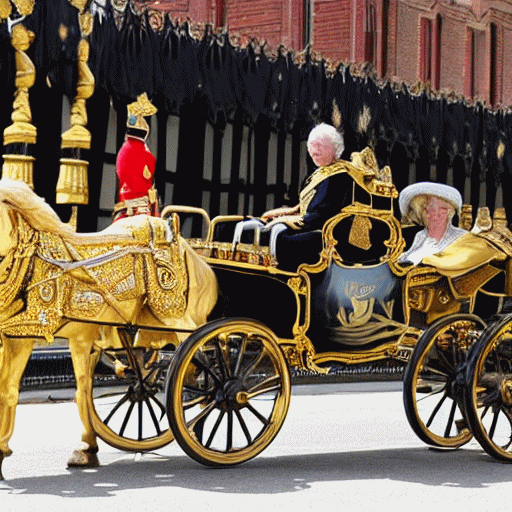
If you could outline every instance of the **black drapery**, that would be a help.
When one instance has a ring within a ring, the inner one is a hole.
[[[96,79],[96,93],[88,100],[89,128],[92,133],[89,175],[91,185],[100,186],[110,103],[123,116],[127,105],[144,91],[159,108],[158,126],[165,128],[166,115],[180,115],[180,144],[204,137],[206,122],[214,127],[215,147],[220,147],[227,121],[237,127],[248,126],[255,135],[253,152],[257,166],[250,170],[256,205],[263,206],[266,181],[265,145],[270,131],[278,132],[281,146],[287,133],[294,139],[292,159],[297,163],[297,141],[304,140],[312,126],[321,121],[331,122],[334,106],[340,114],[346,145],[345,157],[371,143],[377,150],[380,165],[392,164],[393,175],[400,188],[409,182],[411,163],[417,162],[417,176],[427,179],[429,165],[438,165],[437,180],[446,180],[448,166],[452,168],[455,182],[460,185],[467,174],[474,184],[471,200],[477,206],[479,185],[485,181],[488,191],[488,205],[493,209],[496,186],[510,182],[512,155],[510,114],[504,110],[492,111],[484,106],[434,94],[427,90],[413,91],[405,85],[378,81],[367,71],[344,65],[328,70],[326,61],[315,58],[306,50],[300,59],[283,47],[274,55],[254,40],[244,47],[233,45],[228,33],[217,33],[207,26],[198,37],[187,23],[178,23],[165,15],[156,30],[147,12],[137,13],[129,6],[122,13],[108,0],[103,9],[96,13],[90,43],[89,65]],[[34,178],[38,192],[53,204],[60,156],[61,114],[59,107],[63,96],[74,99],[77,74],[77,46],[80,36],[77,10],[66,0],[37,0],[34,12],[22,22],[37,34],[28,52],[37,69],[36,83],[30,91],[33,120],[38,129]],[[0,27],[0,92],[5,100],[0,105],[1,130],[10,124],[15,67],[7,26],[4,22]],[[204,164],[204,149],[198,148],[192,155],[180,146],[174,187],[190,204],[200,204],[200,193],[190,190],[189,183],[201,183],[200,166]],[[286,197],[293,199],[300,183],[295,173],[288,184],[277,182],[276,202]],[[240,148],[232,147],[232,179],[235,186]],[[89,213],[82,218],[95,219],[98,203],[93,190]],[[82,227],[93,229],[95,225],[84,220]],[[229,199],[229,207],[235,209],[238,201]],[[160,133],[161,146],[166,138]],[[165,186],[160,175],[158,185]]]

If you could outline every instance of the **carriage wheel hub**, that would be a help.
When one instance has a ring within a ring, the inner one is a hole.
[[[500,392],[501,390],[501,397],[504,404],[508,406],[512,406],[512,380],[503,380],[502,382]]]
[[[226,382],[222,391],[223,399],[222,401],[231,408],[239,408],[247,403],[247,392],[243,388],[242,382],[237,379],[233,379]]]

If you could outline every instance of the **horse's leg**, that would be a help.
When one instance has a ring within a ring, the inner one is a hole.
[[[20,382],[33,348],[34,341],[26,339],[15,339],[2,337],[2,344],[0,347],[0,480],[3,480],[1,469],[2,462],[5,457],[11,455],[12,452],[9,447],[8,443],[13,433],[14,428],[16,407],[18,403]]]
[[[97,455],[98,450],[97,439],[91,423],[88,397],[92,394],[91,351],[94,341],[97,339],[98,331],[97,327],[83,325],[79,327],[80,330],[69,337],[69,345],[76,381],[76,392],[75,396],[80,418],[83,426],[83,430],[81,439],[82,443],[73,453],[68,463],[68,467],[96,467],[100,464]]]

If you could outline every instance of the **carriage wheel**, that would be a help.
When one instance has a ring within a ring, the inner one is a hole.
[[[487,453],[499,460],[512,462],[512,318],[508,315],[488,329],[470,353],[466,373],[466,386],[464,392],[464,402],[469,424],[476,438]]]
[[[132,348],[129,353],[123,349],[97,349],[91,354],[91,371],[93,375],[93,388],[89,406],[92,425],[97,435],[108,444],[120,450],[141,452],[158,449],[172,442],[174,437],[170,429],[165,408],[164,389],[165,377],[173,352],[169,352],[142,348]]]
[[[208,466],[229,466],[244,462],[256,456],[270,444],[280,430],[288,410],[291,392],[290,373],[285,359],[273,333],[262,324],[247,319],[222,319],[205,325],[189,337],[178,349],[169,371],[166,393],[169,421],[176,439],[184,451],[193,459]]]
[[[462,392],[457,374],[465,360],[469,346],[473,344],[485,327],[484,322],[477,316],[466,314],[458,314],[445,317],[433,323],[421,336],[413,352],[404,374],[404,392],[403,396],[406,415],[413,430],[420,439],[429,445],[446,448],[457,448],[471,440],[472,434],[461,412],[462,400]]]

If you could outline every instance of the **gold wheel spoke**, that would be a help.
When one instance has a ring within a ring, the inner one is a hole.
[[[276,374],[269,377],[262,381],[257,383],[248,390],[248,394],[249,394],[251,398],[260,394],[275,390],[280,389],[281,385],[281,380],[280,375]]]
[[[417,400],[417,402],[421,402],[422,401],[438,394],[443,393],[446,391],[446,383],[443,387],[436,391],[429,392],[429,393]]]
[[[216,401],[213,401],[207,405],[196,417],[191,420],[187,422],[187,426],[190,430],[190,428],[194,428],[196,424],[207,417],[213,410],[216,407],[217,403]]]
[[[257,367],[263,359],[266,353],[265,346],[261,346],[261,351],[250,366],[243,372],[242,378],[245,380],[250,374],[254,372]]]
[[[240,370],[242,360],[245,353],[246,348],[247,344],[247,337],[245,336],[244,335],[238,352],[234,370],[233,375],[237,376]]]
[[[215,341],[215,351],[217,362],[218,362],[222,377],[225,381],[231,377],[231,373],[228,362],[226,361],[224,353],[220,345],[218,337]]]
[[[187,410],[201,404],[202,403],[204,402],[209,398],[205,395],[201,395],[194,399],[183,402],[183,407],[186,411]]]

